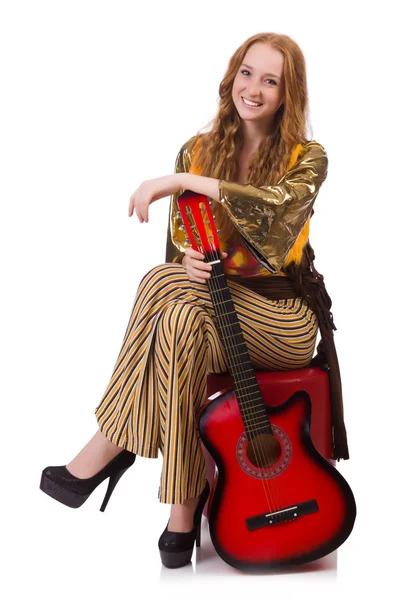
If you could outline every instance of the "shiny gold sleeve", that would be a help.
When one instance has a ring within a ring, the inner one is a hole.
[[[322,145],[312,140],[304,145],[300,156],[296,162],[279,181],[276,185],[257,187],[250,184],[240,184],[219,179],[219,201],[226,210],[235,227],[243,237],[243,241],[255,256],[273,273],[277,273],[281,268],[290,250],[311,214],[313,205],[320,188],[327,175],[328,161],[327,155]]]
[[[184,224],[178,208],[177,201],[178,197],[186,190],[181,189],[176,193],[172,194],[170,203],[166,247],[166,255],[165,262],[176,262],[181,263],[184,256],[184,250],[189,244],[185,243],[186,234],[181,228]],[[174,173],[189,172],[192,156],[192,147],[195,135],[182,145],[176,157]]]

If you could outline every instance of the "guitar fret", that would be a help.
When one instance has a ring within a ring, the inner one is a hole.
[[[238,386],[235,386],[236,396],[237,394],[239,398],[239,402],[241,406],[249,405],[252,406],[260,404],[263,408],[264,403],[262,397],[255,396],[253,395],[258,393],[257,392],[256,390],[252,392],[246,393],[241,392],[238,388]],[[250,398],[251,394],[253,397]]]
[[[214,302],[215,307],[216,306],[227,303],[228,302],[232,302],[233,304],[233,302],[232,298],[228,298],[230,299]]]
[[[223,316],[232,315],[236,315],[236,312],[234,311],[230,311],[232,312],[224,312],[219,316],[225,317]],[[237,323],[237,318],[236,321],[234,323],[230,323],[226,325],[228,326],[233,325]]]
[[[240,401],[239,399],[239,404],[244,407],[247,405],[253,406],[260,402],[263,406],[263,401],[262,397],[258,397],[256,398],[252,398],[248,400],[244,400]]]
[[[239,383],[241,382],[248,381],[252,379],[252,375],[251,377],[248,377],[244,379],[239,378]],[[257,385],[257,381],[255,380],[256,381],[252,384],[254,385],[256,383]],[[247,370],[246,372],[248,372]]]
[[[248,392],[244,391],[246,390],[250,387],[254,387],[254,383],[252,386],[248,386],[244,387],[243,385],[240,389],[240,381],[239,383],[237,376],[236,378],[235,387],[237,392],[239,396],[243,396],[247,397],[258,392],[258,385],[256,384],[253,392]],[[262,400],[262,398],[258,398],[258,400]]]
[[[250,366],[248,370],[244,370],[240,371],[241,373],[250,371],[251,373],[253,372],[252,365],[251,361],[249,359],[248,361],[244,361],[239,364],[238,367],[246,365]],[[231,371],[233,368],[233,366],[231,366],[230,369]],[[248,352],[245,353],[248,354]]]
[[[223,288],[219,288],[216,290],[211,290],[212,293],[216,292],[229,291],[230,293],[230,289],[227,287],[221,287]]]
[[[232,350],[234,347],[235,346],[230,346],[229,349],[230,351],[228,355],[231,359],[233,358],[237,360],[239,360],[241,357],[243,353],[240,351],[237,353],[232,352]],[[235,365],[235,368],[238,368],[239,366],[243,366],[244,363],[239,363],[240,364]],[[233,365],[231,365],[230,369],[234,368],[233,367]],[[225,348],[227,353],[228,348]],[[252,368],[251,370],[251,374],[253,372]],[[247,354],[248,354],[248,352],[244,352]],[[245,362],[246,365],[248,363],[246,362]]]
[[[258,384],[256,380],[251,384],[246,386],[244,386],[240,389],[244,390],[249,389],[251,387],[255,387],[256,391],[258,387]],[[248,381],[251,378],[247,378]]]
[[[236,374],[240,373],[249,372],[246,370],[239,370],[239,367],[247,363],[239,363],[235,365],[230,365],[229,370],[233,372],[233,370]],[[240,354],[233,354],[229,353],[228,358],[231,359],[239,360],[241,356],[241,352]],[[249,371],[252,373],[253,372],[252,367]]]
[[[267,424],[265,426],[263,425],[256,427],[252,429],[250,427],[249,432],[250,434],[254,433],[257,431],[263,430],[264,428],[269,429],[270,429],[270,433],[272,433],[272,430],[271,425],[268,421]]]
[[[256,404],[254,404],[253,403],[252,408],[249,408],[245,407],[244,410],[247,411],[247,415],[249,411],[249,415],[256,418],[257,415],[262,414],[263,414],[264,409],[264,405],[260,406]]]
[[[236,385],[235,386],[235,391],[239,398],[239,402],[241,406],[247,405],[247,404],[252,406],[260,403],[261,406],[263,406],[263,399],[260,395],[260,397],[256,397],[254,396],[250,398],[248,397],[258,393],[257,390],[251,391],[253,392],[244,393],[239,390],[238,384]]]
[[[250,369],[239,371],[239,375],[241,373],[246,373],[251,372],[252,374],[252,366]]]
[[[232,348],[236,348],[234,347],[245,345],[245,341],[241,342],[239,342],[235,344],[229,344],[229,347]],[[234,335],[228,336],[222,334],[223,339],[227,339],[235,337]]]
[[[241,395],[242,398],[248,398],[250,395],[255,394],[257,393],[256,389],[255,391],[247,393],[243,393],[243,394],[238,393],[239,399]],[[258,401],[261,399],[257,398],[250,398],[249,401],[252,402],[252,400],[256,400]],[[236,390],[237,392],[239,391],[237,390]]]
[[[245,342],[241,342],[243,343],[234,344],[230,344],[229,347],[230,351],[231,350],[238,347],[239,346],[245,346]],[[236,357],[236,358],[240,357],[242,353],[240,352],[233,354],[232,357]]]
[[[264,425],[269,423],[268,419],[267,418],[263,418],[265,419],[261,422],[254,423],[259,427],[255,427],[257,428],[261,428]],[[255,419],[251,419],[251,420],[245,418],[244,420],[245,424],[249,425],[250,424],[255,421],[253,420]]]
[[[251,392],[245,392],[240,395],[246,398],[248,398],[248,396],[252,396],[254,394],[258,394],[258,389],[255,389]],[[257,396],[257,398],[249,398],[249,400],[256,400],[264,402],[263,401],[262,396]]]
[[[226,339],[233,338],[237,336],[238,335],[244,335],[241,332],[237,334],[226,335],[222,334],[223,338]]]
[[[257,406],[258,410],[254,411],[255,410],[251,410],[251,411],[246,413],[250,418],[258,418],[257,415],[262,414],[263,414],[264,407],[261,407]]]

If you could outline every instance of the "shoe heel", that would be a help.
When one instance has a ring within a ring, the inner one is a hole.
[[[201,532],[202,518],[200,515],[199,519],[196,536],[196,547],[200,547],[201,541]]]
[[[202,493],[197,507],[194,514],[194,526],[192,532],[185,533],[169,532],[167,526],[160,537],[158,543],[162,564],[169,568],[176,568],[184,566],[191,560],[195,542],[196,548],[201,546],[201,530],[203,509],[210,492],[209,484],[207,480],[206,486]]]
[[[121,477],[124,474],[128,467],[126,468],[121,470],[115,474],[110,476],[109,479],[107,490],[100,509],[101,512],[104,512],[112,493]]]

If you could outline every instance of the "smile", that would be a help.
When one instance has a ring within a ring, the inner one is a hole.
[[[258,107],[262,106],[262,104],[256,103],[251,102],[246,99],[243,97],[241,97],[245,105],[251,107]]]

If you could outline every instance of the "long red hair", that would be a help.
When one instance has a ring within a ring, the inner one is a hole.
[[[216,117],[211,121],[213,125],[211,130],[205,133],[197,132],[195,143],[200,136],[200,142],[196,147],[194,161],[199,167],[200,175],[233,181],[236,176],[238,167],[237,159],[243,143],[241,120],[232,99],[232,88],[234,79],[249,47],[256,42],[262,42],[281,52],[284,56],[285,101],[275,115],[273,131],[270,135],[266,136],[251,160],[248,173],[248,183],[258,186],[275,185],[286,171],[293,150],[296,144],[307,144],[306,131],[308,120],[308,97],[305,60],[302,52],[296,42],[286,35],[274,33],[259,33],[248,38],[232,55],[225,75],[219,86],[219,108]]]

